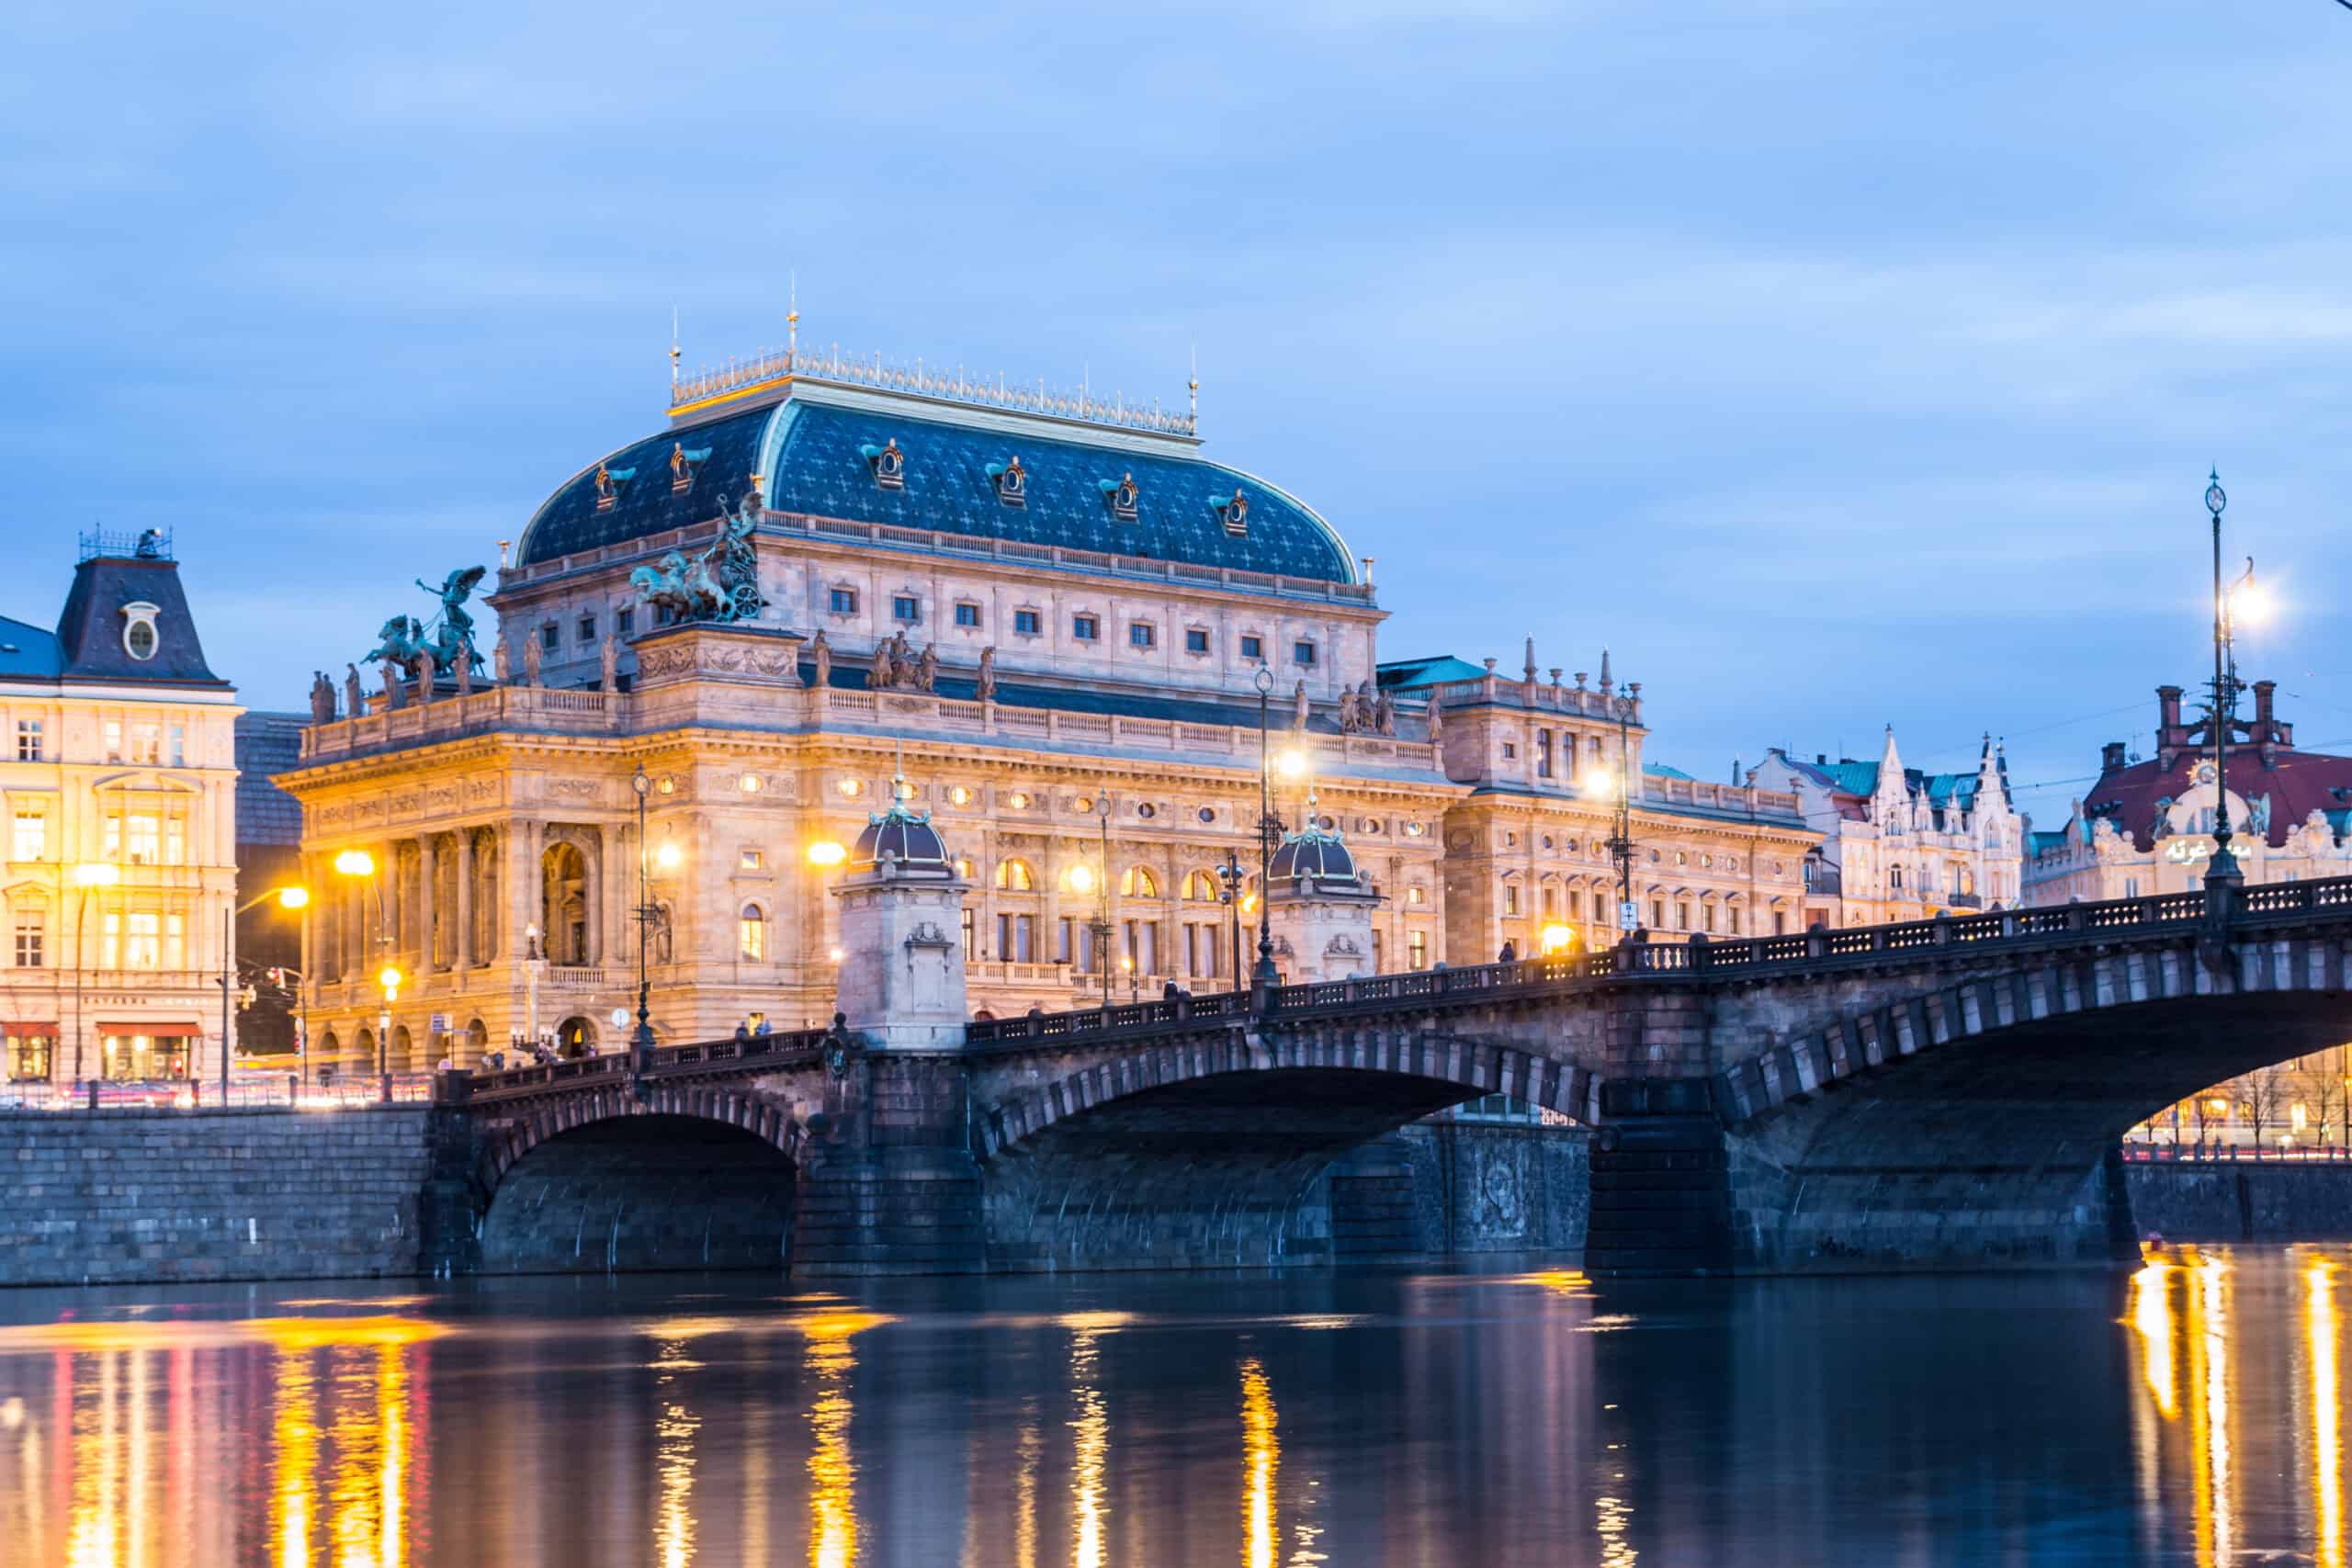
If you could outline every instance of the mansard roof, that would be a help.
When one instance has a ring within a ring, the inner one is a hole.
[[[55,635],[47,629],[0,615],[0,679],[56,680],[62,671],[62,654]]]
[[[2267,767],[2258,748],[2232,748],[2228,752],[2226,779],[2229,790],[2250,806],[2267,797],[2270,800],[2267,840],[2273,847],[2283,847],[2288,835],[2317,809],[2335,822],[2336,814],[2352,807],[2352,758],[2296,750],[2278,752]],[[2156,801],[2177,799],[2195,785],[2196,771],[2211,761],[2210,750],[2179,755],[2169,770],[2152,760],[2104,772],[2083,799],[2086,818],[2107,818],[2142,851],[2153,847]],[[2242,820],[2233,822],[2233,830],[2245,836],[2250,826]]]
[[[0,678],[231,689],[209,669],[174,560],[94,554],[80,562],[54,633],[20,621],[0,617]],[[136,659],[126,645],[125,631],[133,618],[151,622],[154,635],[152,656]]]
[[[1339,534],[1306,504],[1261,479],[1196,456],[1192,440],[1091,427],[1082,422],[961,408],[934,399],[897,396],[797,383],[780,401],[685,423],[621,447],[571,477],[538,510],[523,534],[515,562],[523,567],[711,521],[723,495],[739,502],[757,474],[768,510],[1045,547],[1058,547],[1350,584],[1359,576]],[[877,458],[894,444],[899,463],[888,484],[877,471]],[[1004,476],[1019,461],[1018,504]],[[1237,491],[1245,502],[1240,516],[1231,511]]]

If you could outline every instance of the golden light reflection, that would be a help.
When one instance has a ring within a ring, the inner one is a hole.
[[[886,1315],[832,1309],[813,1314],[796,1324],[805,1339],[805,1366],[813,1373],[815,1392],[808,1415],[814,1442],[808,1462],[810,1483],[809,1561],[813,1568],[848,1568],[857,1561],[858,1540],[854,1492],[856,1468],[849,1441],[853,1408],[848,1381],[855,1367],[854,1335],[890,1321]]]
[[[262,1318],[218,1321],[190,1320],[104,1322],[82,1320],[0,1327],[0,1354],[39,1348],[91,1354],[130,1350],[219,1348],[257,1343],[279,1349],[300,1349],[367,1345],[405,1347],[428,1342],[450,1331],[444,1325],[424,1320],[390,1316],[311,1318]]]
[[[304,1568],[311,1562],[311,1481],[320,1445],[309,1352],[285,1349],[275,1359],[276,1397],[273,1410],[274,1498],[271,1535],[274,1556],[282,1568]]]
[[[2133,1279],[2133,1324],[2142,1343],[2143,1377],[2162,1415],[2169,1421],[2178,1415],[2177,1375],[2174,1339],[2175,1325],[2168,1298],[2173,1268],[2169,1263],[2151,1257]]]
[[[2345,1568],[2346,1558],[2344,1485],[2342,1471],[2342,1392],[2339,1370],[2340,1319],[2333,1297],[2333,1265],[2323,1259],[2313,1259],[2306,1268],[2306,1319],[2313,1416],[2313,1480],[2316,1507],[2317,1560],[2323,1568]]]
[[[1016,1442],[1017,1461],[1015,1537],[1016,1568],[1036,1568],[1038,1468],[1043,1448],[1043,1436],[1035,1402],[1026,1403]]]
[[[111,1568],[121,1560],[119,1452],[115,1426],[120,1356],[110,1354],[97,1358],[96,1397],[85,1400],[83,1388],[75,1388],[72,1418],[72,1438],[74,1460],[66,1562],[74,1568]]]
[[[1077,1416],[1069,1423],[1075,1438],[1071,1488],[1076,1534],[1072,1559],[1075,1568],[1102,1568],[1106,1511],[1102,1491],[1109,1445],[1107,1404],[1095,1382],[1099,1370],[1098,1338],[1130,1321],[1131,1314],[1112,1312],[1067,1314],[1057,1321],[1073,1331],[1069,1366]]]
[[[660,1356],[653,1365],[662,1370],[655,1386],[662,1393],[660,1412],[655,1422],[657,1480],[659,1495],[655,1539],[662,1568],[686,1568],[694,1557],[695,1524],[692,1505],[695,1460],[694,1440],[702,1422],[676,1396],[679,1372],[700,1365],[684,1354],[684,1338],[660,1341]]]
[[[1277,1524],[1273,1482],[1279,1462],[1276,1411],[1262,1365],[1253,1357],[1240,1362],[1244,1474],[1242,1513],[1244,1535],[1243,1561],[1252,1568],[1274,1568]]]
[[[2199,1259],[2188,1296],[2190,1416],[2194,1459],[2193,1494],[2197,1553],[2199,1564],[2217,1565],[2235,1561],[2231,1440],[2230,1437],[2229,1281],[2227,1263],[2214,1256]]]
[[[1638,1560],[1638,1551],[1628,1539],[1628,1525],[1633,1509],[1629,1504],[1613,1495],[1604,1495],[1596,1498],[1596,1529],[1601,1540],[1600,1562],[1607,1568],[1631,1568]]]

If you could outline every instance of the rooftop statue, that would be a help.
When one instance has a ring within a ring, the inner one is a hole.
[[[656,566],[635,568],[629,579],[641,602],[680,620],[727,623],[754,619],[765,604],[757,588],[756,555],[750,541],[759,514],[753,499],[748,495],[734,513],[725,512],[726,498],[721,496],[721,530],[710,547],[691,559],[676,549],[666,553]]]
[[[416,678],[423,668],[422,655],[429,649],[437,671],[454,670],[461,660],[478,669],[482,660],[474,644],[473,619],[462,607],[487,571],[478,566],[451,571],[437,590],[415,579],[417,585],[441,601],[441,612],[429,626],[408,615],[398,615],[386,621],[379,630],[378,647],[367,656],[370,662],[392,661],[411,679]]]

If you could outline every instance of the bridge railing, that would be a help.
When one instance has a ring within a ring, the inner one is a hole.
[[[827,1032],[821,1028],[754,1036],[747,1040],[725,1039],[657,1048],[652,1055],[650,1076],[683,1076],[715,1070],[755,1071],[769,1066],[794,1065],[820,1056]],[[471,1074],[468,1092],[470,1099],[541,1091],[552,1088],[582,1088],[603,1082],[626,1080],[634,1069],[633,1053],[622,1051]]]
[[[1550,987],[1572,981],[1679,975],[1722,975],[1990,943],[2045,942],[2098,933],[2194,928],[2209,919],[2207,894],[2192,891],[2091,903],[1995,911],[1830,931],[1724,940],[1694,932],[1688,942],[1639,942],[1589,953],[1281,987],[1272,994],[1272,1010],[1282,1012],[1457,1000],[1480,995]],[[967,1027],[970,1044],[1001,1046],[1248,1015],[1248,993],[1238,993],[974,1022]],[[2229,921],[2258,921],[2352,909],[2352,877],[2269,885],[2233,890],[2226,913]]]

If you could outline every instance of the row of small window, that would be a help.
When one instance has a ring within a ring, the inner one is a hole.
[[[1547,729],[1539,729],[1535,734],[1535,775],[1540,778],[1555,777],[1555,734]],[[1564,732],[1558,736],[1557,748],[1568,779],[1578,777],[1578,753],[1575,735]],[[1587,754],[1596,766],[1602,762],[1603,742],[1600,736],[1589,737]],[[1501,744],[1504,760],[1517,760],[1518,749],[1515,742],[1505,740]]]
[[[1724,934],[1744,935],[1741,906],[1702,900],[1699,904],[1701,925],[1690,926],[1691,903],[1676,900],[1671,906],[1675,923],[1668,927],[1668,902],[1663,899],[1652,899],[1650,923],[1653,929],[1698,930],[1712,933],[1718,931],[1717,908],[1724,909]],[[1548,920],[1563,918],[1559,890],[1549,886],[1542,889],[1540,918]],[[1587,919],[1586,895],[1580,890],[1570,889],[1566,892],[1565,909],[1566,919],[1578,921]],[[1508,918],[1523,914],[1521,888],[1512,882],[1503,885],[1503,915]],[[1607,921],[1613,910],[1614,896],[1596,891],[1591,897],[1589,916],[1594,922]],[[1774,913],[1774,934],[1781,933],[1783,916]]]
[[[177,1034],[131,1035],[106,1032],[98,1040],[97,1077],[109,1081],[150,1081],[164,1079],[185,1079],[190,1077],[196,1037]],[[0,1057],[9,1082],[43,1082],[51,1079],[55,1069],[56,1041],[51,1036],[16,1032],[7,1039],[5,1057]]]
[[[1182,921],[1173,943],[1163,942],[1162,922],[1148,919],[1121,920],[1115,934],[1115,957],[1123,971],[1137,976],[1182,974],[1195,979],[1229,979],[1235,974],[1230,924],[1212,921]],[[1036,917],[1022,913],[999,913],[995,919],[995,962],[1023,964],[1046,962],[1070,965],[1079,973],[1099,973],[1105,967],[1091,922],[1073,917],[1055,918],[1051,957],[1041,956],[1035,947]],[[1413,970],[1428,968],[1429,934],[1417,929],[1408,932],[1408,963]],[[966,909],[962,921],[966,960],[980,962],[989,956],[978,950],[976,911]],[[1251,948],[1245,934],[1242,967],[1247,967]],[[1374,932],[1375,964],[1377,968],[1380,933]]]
[[[1101,617],[1081,612],[1071,617],[1071,637],[1078,641],[1099,641],[1102,634]],[[858,613],[859,594],[854,589],[834,588],[829,591],[829,610],[834,615],[854,615]],[[1043,636],[1043,615],[1037,610],[1023,609],[1013,611],[1013,631],[1018,636]],[[921,622],[920,600],[910,595],[895,595],[892,600],[893,620],[915,626]],[[1129,639],[1132,647],[1148,649],[1158,646],[1156,623],[1137,621],[1129,624]],[[981,605],[961,601],[954,606],[954,622],[957,627],[978,629],[983,625]],[[1186,652],[1205,655],[1211,651],[1211,633],[1204,628],[1187,628],[1185,635]],[[1263,659],[1263,638],[1257,634],[1242,634],[1238,641],[1241,659],[1256,661]],[[1309,667],[1317,662],[1317,645],[1312,639],[1299,639],[1294,643],[1294,663]]]
[[[97,967],[106,970],[179,970],[187,967],[187,917],[181,914],[148,911],[107,911],[97,919]],[[13,920],[13,960],[17,968],[44,968],[50,961],[47,919],[42,911],[19,912]]]
[[[151,722],[126,723],[117,718],[101,721],[105,760],[110,763],[186,766],[186,726]],[[18,719],[15,726],[15,760],[20,762],[40,762],[46,759],[44,723],[39,719]]]
[[[178,864],[186,863],[187,819],[184,814],[109,812],[101,820],[101,860],[131,865]],[[49,859],[49,818],[40,807],[17,806],[12,816],[8,859],[17,863],[34,863]]]
[[[599,637],[597,614],[593,611],[582,611],[576,621],[576,642],[582,646],[595,643]],[[613,633],[625,639],[634,634],[635,606],[622,606],[614,612]],[[541,648],[548,652],[559,651],[560,644],[560,630],[558,622],[550,621],[543,624],[539,630]]]

